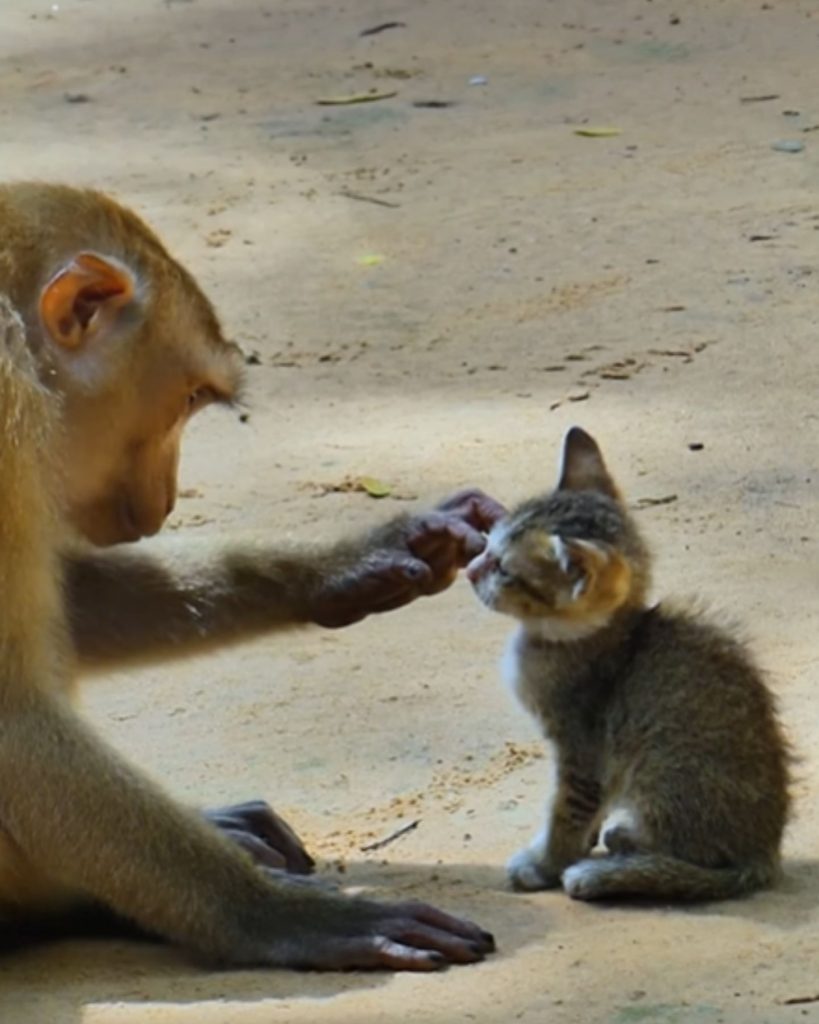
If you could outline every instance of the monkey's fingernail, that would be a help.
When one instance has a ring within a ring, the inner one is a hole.
[[[481,930],[481,937],[484,942],[493,949],[495,948],[495,939],[492,933],[487,932],[489,931]]]

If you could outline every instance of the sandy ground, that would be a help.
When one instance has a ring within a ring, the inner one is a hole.
[[[819,789],[816,610],[817,247],[819,223],[819,10],[810,2],[612,0],[463,0],[337,4],[315,0],[59,0],[3,0],[0,16],[0,149],[4,175],[96,184],[137,205],[216,298],[229,332],[260,359],[249,368],[250,418],[208,413],[191,430],[173,533],[223,538],[239,531],[330,537],[474,482],[510,501],[551,485],[560,433],[574,421],[597,433],[632,500],[668,498],[638,513],[658,553],[657,591],[702,594],[743,622],[778,692],[800,763],[797,813],[786,839],[787,880],[779,890],[738,903],[686,909],[606,909],[573,904],[561,893],[519,896],[505,890],[502,864],[537,825],[546,770],[534,732],[498,683],[497,662],[508,624],[478,607],[464,582],[434,600],[341,633],[290,634],[200,661],[94,681],[87,691],[88,713],[112,740],[185,799],[211,804],[263,794],[299,826],[331,871],[383,895],[419,895],[492,926],[501,952],[483,965],[430,977],[375,975],[320,976],[270,971],[206,974],[171,949],[80,942],[17,954],[0,964],[0,1018],[4,1024],[198,1024],[510,1021],[592,1024],[741,1024],[819,1019],[819,1004],[786,1002],[819,995]],[[391,483],[395,494],[379,503],[363,494],[323,493],[325,487],[365,473]],[[363,106],[318,107],[316,99],[377,88],[397,95]],[[378,854],[359,847],[415,819],[419,827]],[[582,123],[620,129],[614,137],[582,138],[573,132]],[[364,38],[359,31],[386,20],[406,25]],[[797,155],[771,149],[783,138],[805,143]]]

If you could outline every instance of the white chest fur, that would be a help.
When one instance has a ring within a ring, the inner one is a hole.
[[[501,670],[503,681],[512,694],[530,714],[538,717],[538,710],[536,698],[537,686],[541,673],[533,662],[539,660],[535,658],[531,647],[529,634],[525,626],[521,625],[509,636],[501,661]]]

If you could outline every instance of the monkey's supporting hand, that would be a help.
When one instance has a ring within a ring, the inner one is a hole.
[[[257,864],[265,867],[282,870],[292,874],[305,875],[312,873],[316,864],[294,831],[264,800],[254,800],[240,804],[207,810],[204,814],[205,819],[248,853]]]
[[[368,536],[363,551],[360,544],[351,543],[341,568],[322,579],[313,600],[310,617],[316,624],[330,628],[343,627],[359,621],[372,614],[388,611],[406,605],[419,597],[438,593],[453,584],[459,570],[485,549],[485,535],[495,523],[506,515],[505,507],[478,489],[460,491],[427,513],[397,518]]]
[[[358,969],[384,969],[416,971],[434,971],[451,964],[476,963],[495,950],[494,936],[468,921],[454,917],[427,904],[413,901],[393,904],[383,904],[337,897],[336,909],[345,911],[334,921],[328,913],[319,932],[296,937],[289,950],[289,965],[323,970]],[[325,911],[330,909],[328,894],[315,893],[324,897]]]

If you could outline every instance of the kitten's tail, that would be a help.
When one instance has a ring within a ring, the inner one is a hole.
[[[581,860],[567,869],[562,876],[564,889],[574,899],[591,900],[631,896],[660,899],[702,901],[732,898],[773,884],[780,874],[775,860],[760,861],[737,868],[707,868],[664,854],[641,853],[616,855]]]

